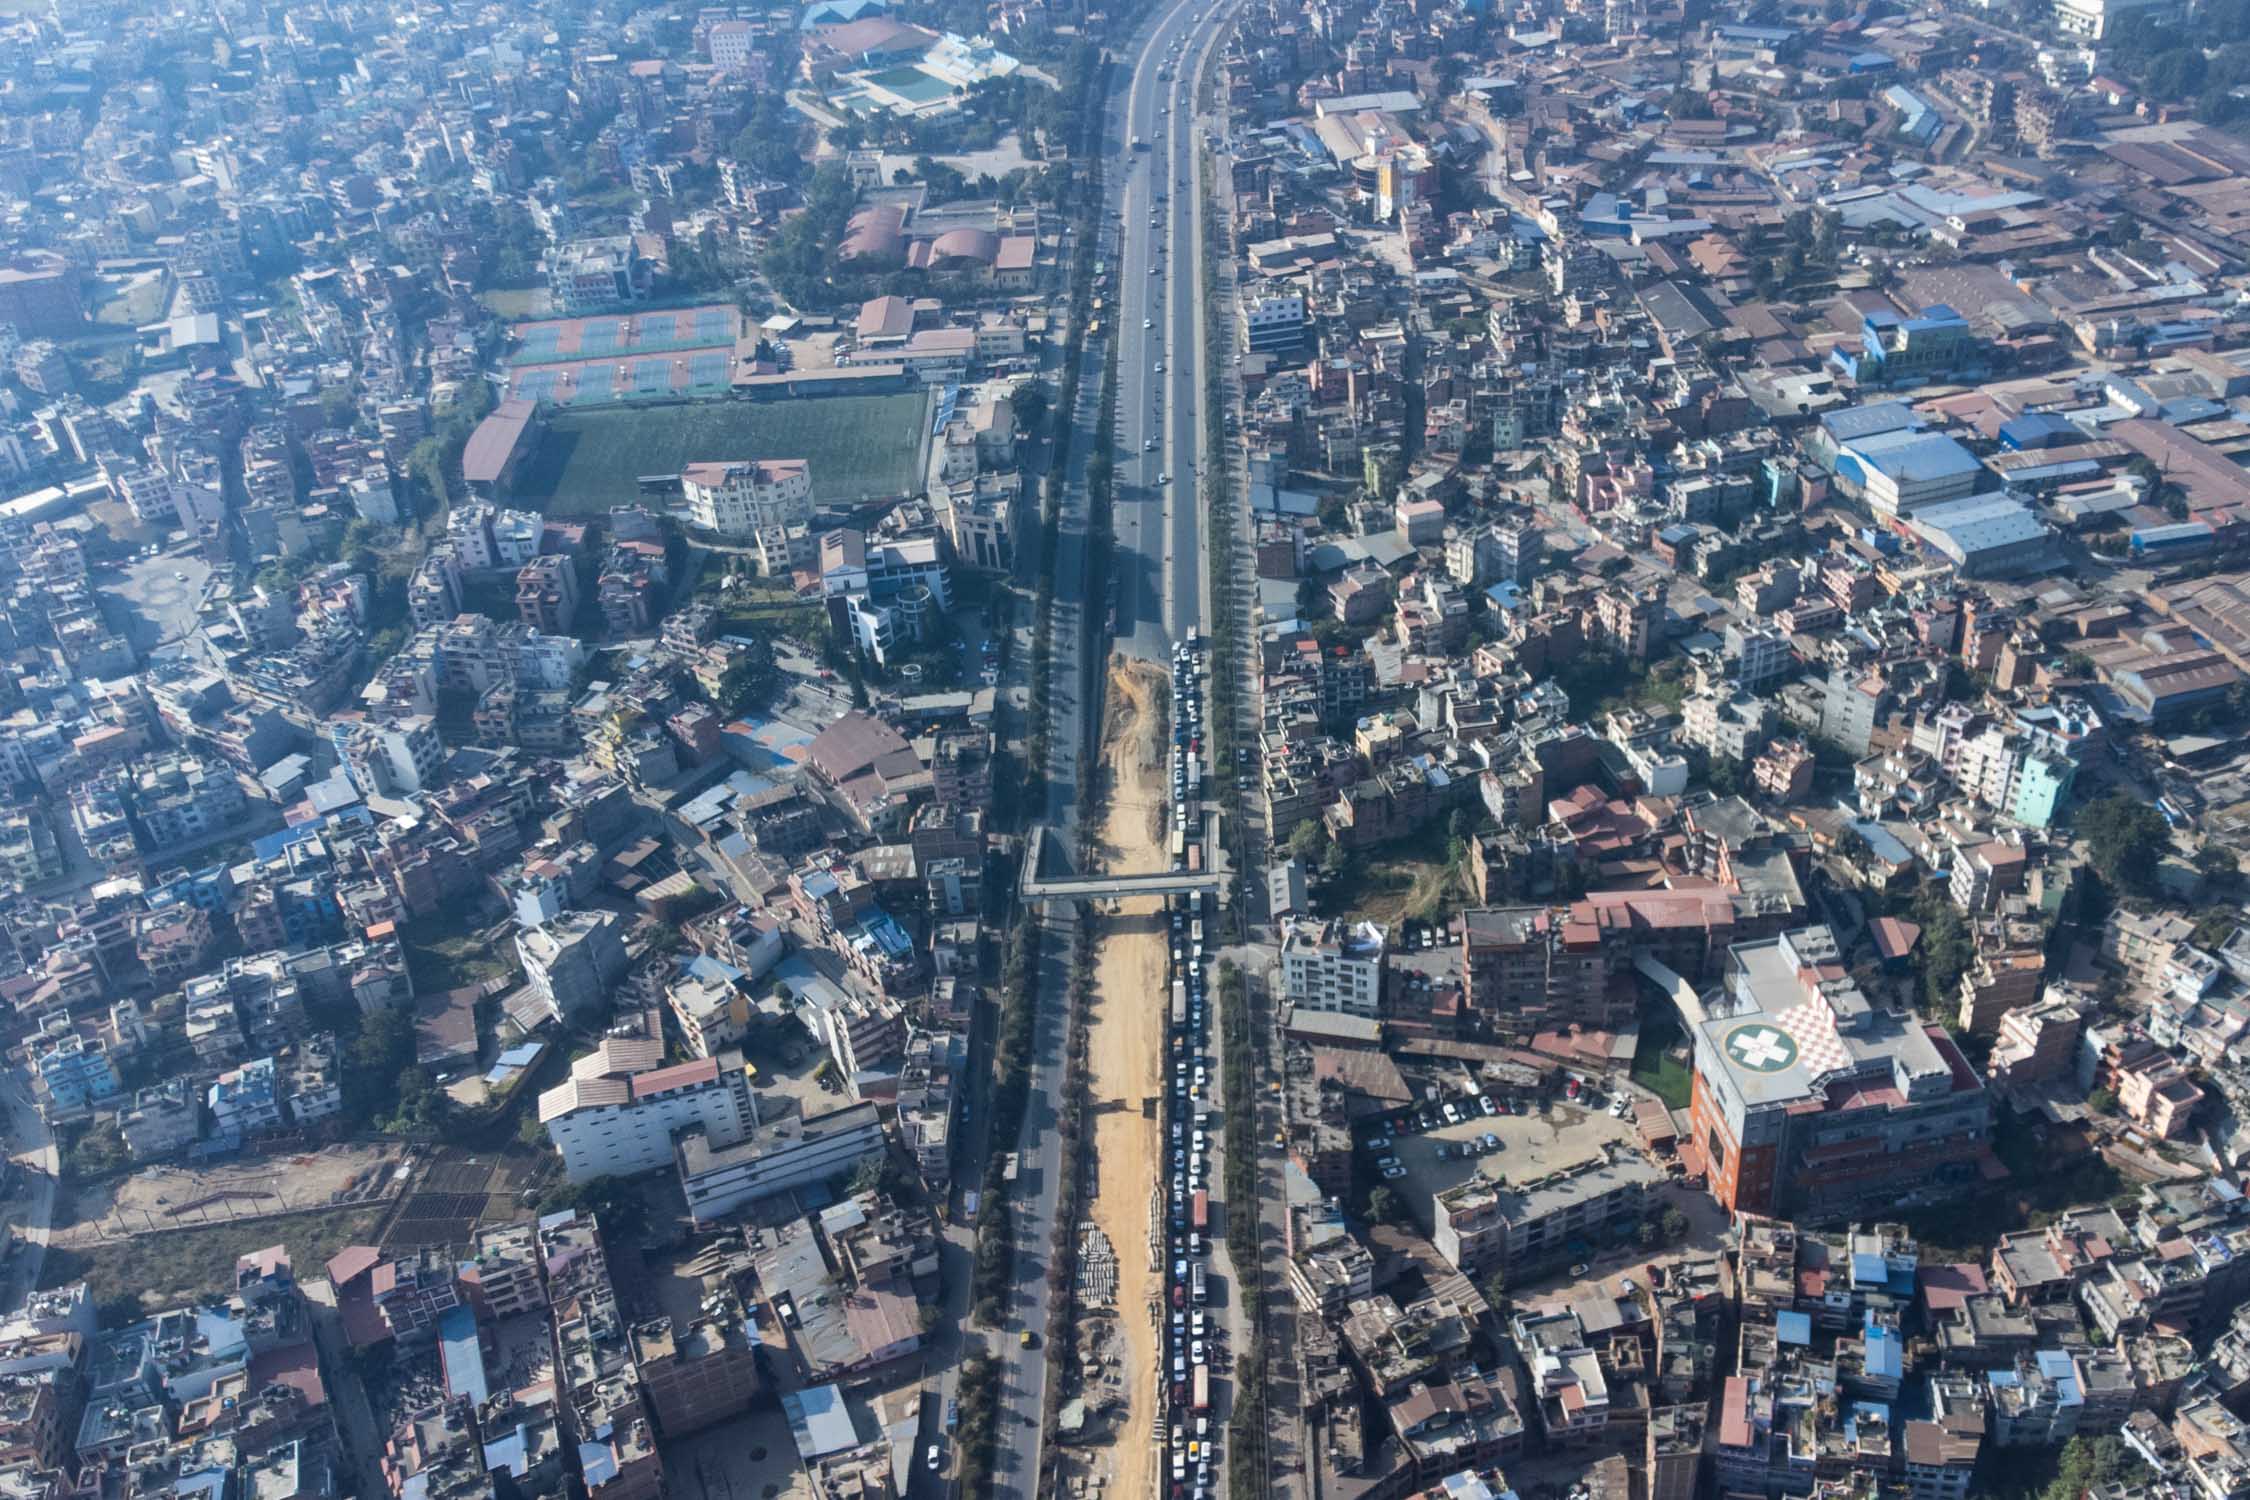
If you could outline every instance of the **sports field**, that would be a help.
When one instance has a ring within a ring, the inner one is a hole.
[[[803,458],[810,462],[814,498],[821,504],[842,504],[919,490],[917,463],[928,418],[926,393],[918,391],[884,395],[828,396],[769,402],[724,401],[639,407],[627,405],[555,409],[547,430],[512,489],[512,501],[556,515],[596,515],[639,498],[638,479],[644,475],[678,473],[687,463],[724,460]]]

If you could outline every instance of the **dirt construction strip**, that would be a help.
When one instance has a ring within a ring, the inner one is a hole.
[[[1113,1453],[1114,1481],[1107,1492],[1121,1500],[1141,1500],[1155,1492],[1158,1456],[1150,1442],[1157,1339],[1147,1309],[1162,1285],[1147,1255],[1151,1191],[1162,1175],[1158,1125],[1142,1108],[1161,1091],[1166,951],[1161,900],[1153,897],[1125,903],[1120,914],[1099,919],[1089,1056],[1098,1178],[1090,1212],[1115,1249],[1118,1266],[1117,1311],[1125,1348],[1124,1384],[1129,1403]],[[1167,857],[1161,838],[1166,812],[1163,756],[1167,681],[1155,667],[1113,659],[1108,679],[1102,752],[1108,798],[1098,857],[1112,874],[1162,870]]]

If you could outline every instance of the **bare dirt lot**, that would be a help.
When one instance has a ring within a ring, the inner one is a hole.
[[[1129,1401],[1113,1451],[1112,1493],[1129,1497],[1149,1494],[1155,1482],[1155,1453],[1149,1442],[1156,1335],[1147,1310],[1160,1288],[1148,1254],[1151,1191],[1162,1175],[1156,1122],[1142,1106],[1161,1092],[1166,953],[1160,904],[1149,897],[1104,920],[1097,948],[1090,1048],[1098,1181],[1090,1212],[1115,1249],[1118,1265],[1117,1313],[1123,1348],[1122,1384]],[[1161,671],[1147,664],[1112,662],[1102,755],[1108,799],[1096,858],[1110,870],[1129,873],[1163,868],[1164,765],[1167,684]]]
[[[183,1228],[279,1211],[371,1200],[399,1186],[389,1178],[400,1157],[400,1148],[336,1145],[302,1153],[252,1157],[192,1167],[174,1164],[152,1165],[118,1181],[80,1184],[69,1193],[75,1220],[64,1225],[61,1213],[52,1239],[56,1245],[87,1243],[103,1237]]]

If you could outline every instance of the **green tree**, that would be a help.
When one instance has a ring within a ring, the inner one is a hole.
[[[1287,847],[1291,857],[1307,863],[1318,863],[1327,852],[1330,842],[1324,821],[1317,817],[1305,819],[1289,835]]]
[[[1368,1200],[1368,1216],[1371,1222],[1389,1224],[1399,1224],[1405,1222],[1403,1206],[1395,1193],[1386,1185],[1379,1185],[1370,1192]]]
[[[1923,969],[1925,1014],[1942,1020],[1958,1002],[1960,979],[1974,958],[1974,944],[1962,919],[1944,886],[1932,881],[1922,886],[1914,898],[1911,914],[1922,930],[1919,942]]]
[[[2145,895],[2155,890],[2157,869],[2170,843],[2168,826],[2160,813],[2126,791],[2117,791],[2087,806],[2079,814],[2076,827],[2088,846],[2091,865],[2106,883],[2120,891]]]
[[[2105,1087],[2095,1089],[2089,1093],[2086,1100],[2089,1109],[2098,1114],[2112,1114],[2117,1106],[2117,1096],[2114,1090]]]
[[[2078,1500],[2090,1487],[2129,1485],[2147,1476],[2147,1466],[2115,1436],[2087,1437],[2072,1437],[2062,1451],[2054,1479],[2043,1489],[2040,1500]]]
[[[542,1215],[571,1210],[593,1215],[604,1234],[634,1241],[641,1237],[649,1224],[646,1204],[630,1179],[610,1174],[579,1183],[562,1183],[542,1194],[538,1208]]]
[[[719,679],[716,705],[723,714],[734,715],[762,705],[772,697],[779,680],[771,645],[761,638],[736,651]]]

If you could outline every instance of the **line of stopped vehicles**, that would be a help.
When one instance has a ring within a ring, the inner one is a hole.
[[[1158,1378],[1166,1404],[1165,1435],[1173,1500],[1208,1500],[1218,1451],[1212,1435],[1210,1370],[1223,1345],[1223,1331],[1208,1313],[1210,1290],[1206,1257],[1211,1232],[1208,1170],[1217,1142],[1219,1116],[1211,1097],[1205,940],[1206,920],[1216,921],[1208,893],[1181,893],[1168,898],[1170,1074],[1163,1111],[1170,1166],[1165,1206],[1168,1278],[1159,1359],[1166,1373]],[[1199,647],[1192,633],[1173,652],[1172,798],[1174,863],[1178,865],[1201,788],[1202,715]]]

